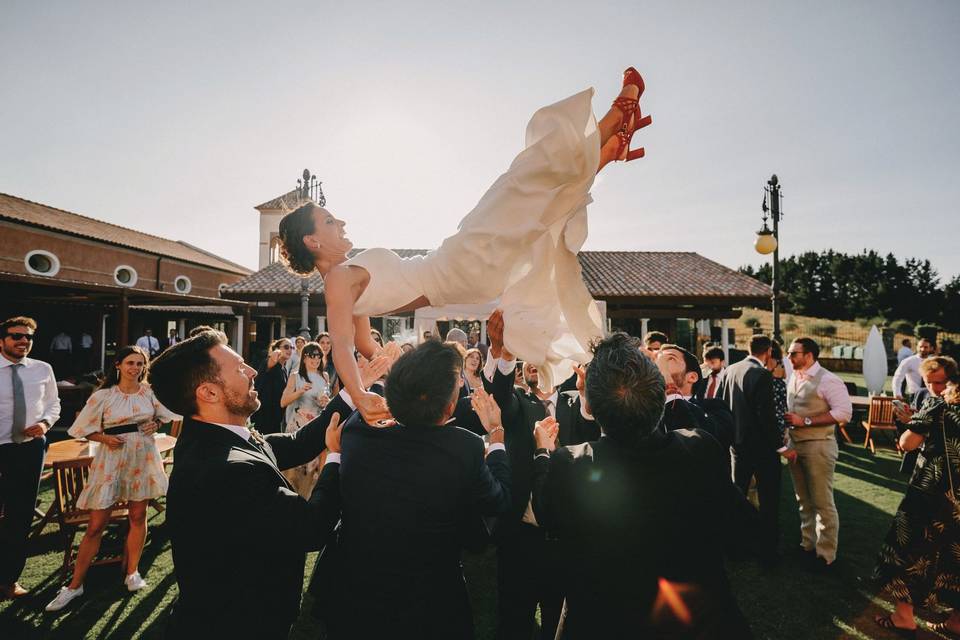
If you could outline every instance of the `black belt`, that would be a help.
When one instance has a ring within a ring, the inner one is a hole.
[[[127,425],[118,425],[110,427],[104,427],[103,431],[105,434],[112,435],[137,432],[139,431],[139,424],[129,424]]]

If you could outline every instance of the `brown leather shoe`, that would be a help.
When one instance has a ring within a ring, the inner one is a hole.
[[[0,598],[7,599],[14,599],[23,597],[28,595],[29,591],[21,586],[20,584],[15,582],[11,585],[0,585]]]

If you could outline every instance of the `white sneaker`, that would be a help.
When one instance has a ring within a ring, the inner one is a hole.
[[[124,582],[130,592],[135,592],[148,586],[148,584],[140,575],[138,571],[129,575],[125,578]]]
[[[66,586],[62,587],[56,597],[45,607],[45,611],[50,612],[55,612],[60,610],[67,606],[73,599],[82,595],[84,590],[82,585],[76,589],[71,589]]]

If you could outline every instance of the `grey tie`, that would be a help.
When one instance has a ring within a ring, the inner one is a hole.
[[[26,425],[26,403],[22,381],[19,374],[18,369],[24,366],[21,364],[13,364],[11,368],[11,374],[13,394],[12,442],[16,443],[21,443],[26,439],[24,432]]]

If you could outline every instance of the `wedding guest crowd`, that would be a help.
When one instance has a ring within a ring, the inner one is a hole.
[[[449,330],[444,343],[428,337],[421,345],[385,343],[375,329],[370,334],[380,348],[370,360],[357,356],[362,388],[384,395],[393,419],[367,425],[337,378],[330,336],[274,340],[260,372],[249,366],[219,331],[202,325],[181,341],[173,331],[163,351],[151,360],[152,342],[120,348],[106,378],[71,425],[68,434],[97,444],[78,506],[91,512],[70,580],[45,608],[57,612],[78,598],[113,509],[119,501],[129,510],[123,582],[130,592],[148,587],[138,567],[145,540],[147,504],[163,495],[179,596],[166,627],[169,638],[286,638],[300,611],[307,551],[321,550],[309,587],[328,638],[472,639],[475,627],[460,555],[492,543],[496,550],[496,637],[501,640],[643,637],[747,639],[752,634],[725,573],[725,559],[756,557],[767,570],[781,561],[779,517],[783,457],[789,469],[800,515],[799,549],[806,567],[831,573],[839,554],[839,516],[832,490],[838,451],[835,428],[853,415],[844,381],[821,365],[817,341],[799,336],[786,349],[766,335],[751,336],[748,357],[727,367],[724,349],[708,345],[700,358],[655,330],[639,340],[618,332],[592,345],[590,362],[557,387],[543,389],[536,365],[518,362],[503,343],[504,317],[498,310],[487,319],[484,349],[476,331]],[[957,365],[925,338],[897,370],[909,382],[914,366],[924,388],[912,386],[913,406],[897,406],[902,450],[920,452],[908,488],[879,554],[874,578],[896,602],[893,614],[875,618],[880,627],[908,632],[916,628],[915,609],[938,603],[952,609],[936,631],[960,633],[960,568],[954,547],[960,536],[956,486],[960,478],[960,392]],[[13,598],[27,594],[19,584],[44,454],[44,432],[59,419],[59,401],[50,365],[28,358],[37,323],[19,316],[0,323],[0,468],[5,516],[0,522],[0,595]],[[169,482],[153,436],[158,426],[183,417]],[[236,615],[243,603],[257,604],[257,615]],[[759,510],[744,498],[755,481]]]

